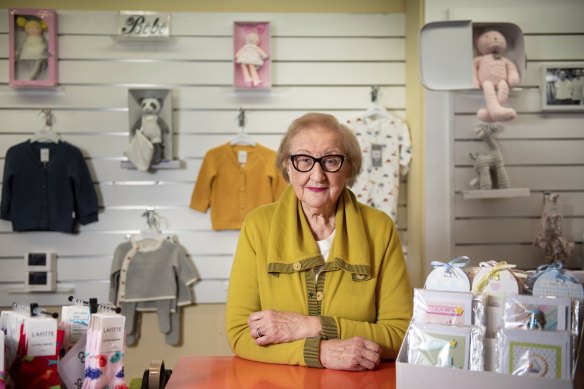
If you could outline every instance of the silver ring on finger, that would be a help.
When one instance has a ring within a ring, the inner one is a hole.
[[[259,326],[256,330],[256,334],[257,338],[259,338],[263,337],[263,334],[261,332]]]

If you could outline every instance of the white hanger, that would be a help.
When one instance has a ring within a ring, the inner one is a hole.
[[[160,225],[161,223],[161,219],[158,213],[153,209],[148,209],[141,215],[146,217],[146,227],[137,234],[132,237],[135,241],[148,240],[157,240],[163,237]]]
[[[366,112],[364,116],[368,118],[376,118],[374,117],[383,118],[390,118],[391,116],[389,112],[380,104],[378,96],[380,91],[379,92],[379,87],[375,86],[371,86],[371,103]]]
[[[51,130],[53,125],[56,121],[55,115],[53,114],[51,109],[44,109],[39,112],[45,114],[45,124],[43,128],[35,133],[30,139],[30,142],[49,143],[59,143],[60,139],[59,135],[55,131]]]
[[[384,118],[390,118],[391,116],[390,114],[384,107],[377,103],[372,103],[368,108],[365,114],[366,117],[371,118],[377,117]]]
[[[245,114],[244,110],[240,107],[238,115],[239,128],[239,132],[231,138],[230,143],[233,145],[244,145],[255,146],[256,144],[255,140],[249,135],[245,131]]]

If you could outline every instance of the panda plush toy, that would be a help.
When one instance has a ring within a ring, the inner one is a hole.
[[[151,164],[152,165],[158,164],[164,157],[164,148],[162,140],[164,123],[159,114],[162,108],[162,100],[151,97],[140,99],[141,116],[139,129],[146,138],[152,143],[153,149]]]

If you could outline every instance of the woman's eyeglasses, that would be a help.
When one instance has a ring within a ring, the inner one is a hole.
[[[327,172],[334,173],[339,171],[342,168],[344,161],[348,158],[343,155],[326,155],[320,158],[315,158],[311,156],[302,154],[298,154],[294,155],[290,155],[290,159],[294,168],[300,172],[309,172],[314,167],[315,163],[319,163],[322,169]]]

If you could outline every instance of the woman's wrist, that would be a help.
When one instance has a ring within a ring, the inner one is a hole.
[[[318,316],[307,316],[307,323],[305,327],[306,331],[304,338],[315,337],[321,337],[322,329],[322,327],[320,319]]]

